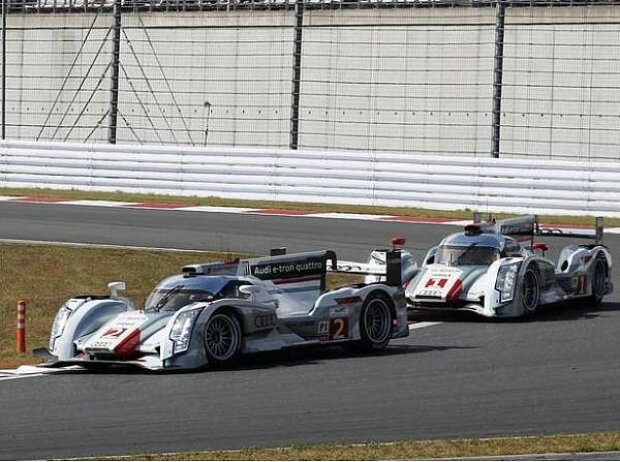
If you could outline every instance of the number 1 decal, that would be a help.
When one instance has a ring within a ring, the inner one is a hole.
[[[349,333],[348,318],[334,318],[330,320],[329,333],[329,340],[341,340],[349,338]]]

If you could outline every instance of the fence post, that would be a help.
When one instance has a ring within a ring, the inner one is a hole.
[[[16,341],[16,349],[17,353],[26,353],[26,301],[18,301],[17,308],[17,318]]]
[[[8,0],[2,0],[2,70],[2,98],[1,121],[1,137],[4,141],[6,137],[6,15],[6,11],[8,4]]]
[[[290,133],[290,138],[289,149],[298,149],[299,127],[299,117],[301,74],[303,24],[304,4],[305,0],[296,0],[294,10],[295,17],[293,67],[292,94],[291,112]]]
[[[495,43],[494,70],[493,95],[492,132],[491,156],[498,159],[500,150],[501,122],[502,89],[503,71],[504,38],[505,16],[505,0],[498,0],[496,6]]]
[[[121,28],[121,0],[115,0],[113,12],[114,18],[113,43],[112,62],[112,77],[110,97],[109,119],[108,142],[111,144],[116,144],[117,138],[118,97],[119,80]]]

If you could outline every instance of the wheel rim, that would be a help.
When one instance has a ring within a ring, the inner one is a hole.
[[[390,321],[390,315],[388,306],[382,299],[375,299],[368,304],[364,317],[364,324],[368,339],[374,343],[382,343],[388,336],[391,328]]]
[[[599,259],[596,263],[593,279],[593,295],[598,298],[602,298],[604,294],[605,288],[605,266],[603,261]]]
[[[523,287],[523,302],[524,308],[528,311],[532,311],[536,310],[538,303],[539,293],[539,289],[537,281],[537,277],[533,271],[527,271],[524,278]]]
[[[208,351],[212,357],[219,361],[224,361],[231,358],[236,353],[239,343],[239,339],[238,330],[234,320],[228,316],[220,314],[212,317],[207,325],[205,335],[205,344]]]

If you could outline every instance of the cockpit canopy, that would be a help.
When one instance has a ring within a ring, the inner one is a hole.
[[[448,266],[465,266],[470,265],[489,266],[500,257],[499,249],[494,247],[480,246],[476,246],[476,243],[469,246],[440,245],[435,256],[435,263],[442,264]]]
[[[181,275],[176,275],[165,279],[159,283],[147,298],[145,304],[145,310],[168,311],[176,311],[183,307],[193,303],[204,301],[210,301],[221,298],[242,298],[242,294],[239,293],[239,286],[252,284],[236,277],[224,276],[205,276],[185,277]]]
[[[475,265],[488,266],[501,257],[514,256],[521,255],[522,249],[518,242],[511,237],[500,234],[488,232],[478,233],[466,233],[455,233],[442,240],[438,247],[434,258],[434,262],[448,266],[458,266]]]

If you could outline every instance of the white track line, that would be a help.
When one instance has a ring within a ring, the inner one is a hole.
[[[38,373],[40,374],[17,375],[10,375],[4,376],[0,375],[0,382],[4,381],[27,378],[36,377],[40,377],[44,375],[46,375],[42,373]]]
[[[436,325],[442,324],[442,322],[415,322],[411,324],[409,324],[409,330],[411,330],[429,327]]]
[[[47,241],[30,240],[8,239],[0,239],[0,243],[13,244],[44,245],[48,245],[72,247],[99,248],[119,249],[136,250],[161,251],[174,252],[183,252],[187,253],[191,252],[208,253],[216,253],[202,249],[189,249],[167,248],[153,247],[133,246],[121,245],[103,244],[83,243],[69,242]]]
[[[10,369],[0,370],[0,381],[4,381],[25,378],[41,377],[50,374],[62,372],[69,372],[75,370],[84,370],[79,366],[70,366],[58,368],[42,367],[35,365],[23,365],[15,369]]]
[[[104,200],[70,200],[59,203],[65,205],[91,206],[96,207],[100,207],[125,208],[136,203],[134,202],[108,201]]]

